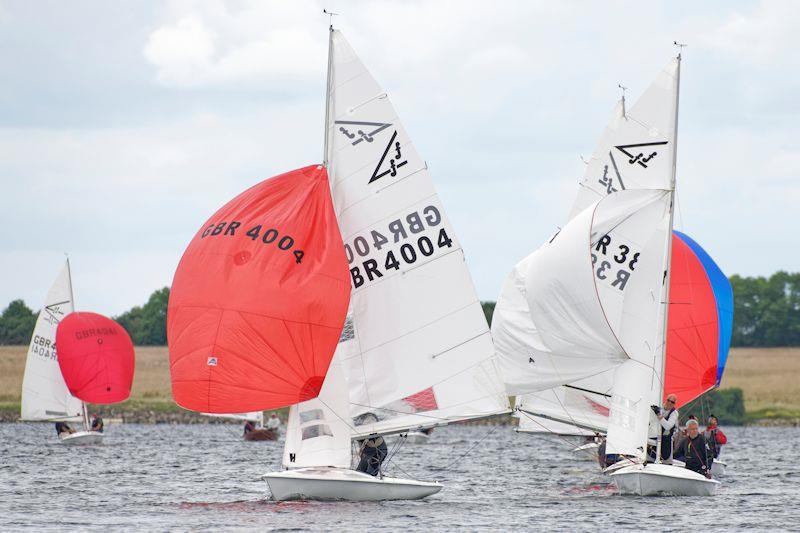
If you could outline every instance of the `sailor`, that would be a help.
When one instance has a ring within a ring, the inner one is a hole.
[[[660,433],[661,445],[661,461],[671,462],[672,456],[672,437],[676,429],[679,413],[675,406],[677,402],[677,396],[674,394],[669,394],[665,400],[663,409],[655,405],[651,406],[658,419],[660,428],[656,427],[655,431],[651,432],[651,437],[655,439]],[[650,456],[655,457],[654,451]]]
[[[244,426],[244,435],[246,435],[256,429],[254,424],[251,420],[247,420]]]
[[[55,428],[58,435],[60,437],[74,433],[76,431],[70,427],[66,422],[55,422]]]
[[[676,449],[675,454],[675,458],[685,461],[686,468],[702,474],[709,479],[711,478],[711,466],[713,462],[713,455],[705,438],[699,431],[699,425],[696,420],[689,419],[686,425],[687,435],[680,443]]]
[[[272,413],[268,421],[267,420],[266,428],[277,432],[281,426],[281,422],[275,413]]]
[[[704,435],[713,455],[714,459],[717,459],[720,455],[722,446],[727,444],[727,438],[720,428],[718,426],[718,420],[715,415],[711,414],[708,419],[708,423],[704,433]]]
[[[599,465],[602,470],[618,462],[622,457],[618,454],[606,454],[606,439],[602,437],[598,437],[599,439],[598,456]]]
[[[373,476],[378,476],[381,471],[381,466],[388,453],[386,444],[383,438],[376,434],[372,434],[368,438],[361,442],[361,447],[360,460],[356,471],[364,472]]]
[[[104,429],[104,421],[97,413],[93,413],[93,418],[91,424],[91,431],[95,431],[98,432],[103,433]]]

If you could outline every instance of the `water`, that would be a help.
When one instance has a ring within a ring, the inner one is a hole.
[[[282,443],[240,441],[238,426],[115,425],[108,428],[105,445],[88,448],[70,448],[58,444],[51,424],[0,424],[0,531],[73,529],[100,531],[141,530],[301,530],[305,529],[423,531],[435,530],[534,529],[571,531],[621,529],[664,531],[748,528],[763,530],[800,530],[800,454],[795,446],[800,442],[800,428],[724,428],[732,444],[722,453],[732,466],[714,498],[643,498],[618,496],[593,462],[576,460],[567,443],[556,438],[515,434],[510,427],[448,427],[435,430],[428,445],[406,445],[395,461],[403,470],[420,479],[439,479],[446,486],[440,493],[421,501],[367,503],[271,502],[260,474],[279,468]],[[483,437],[479,444],[461,462],[453,462]],[[404,476],[396,467],[392,474]]]

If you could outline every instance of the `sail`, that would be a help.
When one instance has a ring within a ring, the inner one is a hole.
[[[536,392],[576,381],[610,370],[631,357],[646,357],[654,344],[651,337],[649,346],[642,342],[642,330],[648,331],[648,320],[654,320],[658,309],[657,295],[663,273],[661,266],[644,261],[658,245],[668,217],[669,193],[665,191],[631,190],[609,195],[583,211],[531,257],[524,274],[524,291],[530,317],[522,340],[506,339],[509,328],[502,323],[505,311],[502,306],[495,332],[503,376],[516,393]],[[521,349],[507,352],[500,348],[515,341]],[[514,290],[507,282],[502,299],[511,298]]]
[[[95,313],[85,312],[72,312],[58,323],[56,338],[59,349],[58,362],[65,381],[71,393],[85,402],[99,404],[111,404],[124,401],[129,397],[134,374],[134,351],[133,344],[126,330],[111,319]]]
[[[674,57],[630,109],[626,109],[624,101],[616,106],[612,119],[607,125],[588,164],[569,218],[575,217],[587,207],[601,198],[613,192],[632,189],[671,189],[671,179],[674,156],[675,106],[678,89],[677,81],[679,60]]]
[[[607,432],[613,374],[614,370],[610,370],[567,385],[523,395],[517,397],[516,405],[519,409],[520,431],[539,433],[554,433],[564,435],[591,435]]]
[[[72,290],[68,264],[65,264],[47,295],[45,302],[38,316],[28,350],[22,388],[21,407],[21,419],[27,421],[64,420],[77,421],[82,419],[82,402],[70,394],[62,375],[56,350],[56,329],[60,321],[73,310]]]
[[[263,181],[228,202],[203,225],[191,241],[176,271],[169,300],[167,329],[173,397],[178,404],[190,410],[213,413],[234,413],[279,408],[313,398],[318,394],[334,352],[346,314],[350,292],[346,259],[331,202],[326,170],[320,166],[310,166]]]
[[[664,395],[675,393],[678,398],[678,407],[688,403],[717,385],[721,374],[719,366],[721,360],[723,368],[730,341],[730,334],[732,327],[732,294],[729,282],[713,261],[697,243],[684,234],[675,231],[671,263],[670,296]]]
[[[283,456],[283,467],[294,468],[324,466],[346,468],[351,467],[351,426],[347,415],[349,408],[347,383],[337,355],[333,357],[323,385],[318,397],[290,407],[286,433],[286,439]]]
[[[363,423],[357,426],[356,435],[378,432],[389,432],[506,412],[508,408],[507,397],[495,365],[492,340],[459,243],[435,189],[425,162],[421,159],[383,89],[376,82],[339,31],[331,30],[328,136],[328,161],[334,205],[344,241],[352,286],[351,307],[355,346],[341,359],[350,388],[351,414]]]

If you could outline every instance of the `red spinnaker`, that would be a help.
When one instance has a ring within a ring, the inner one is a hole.
[[[678,407],[686,404],[715,386],[717,373],[719,330],[717,310],[713,290],[704,266],[687,244],[677,236],[673,234],[671,268],[664,392],[665,396],[672,393],[678,396]]]
[[[59,365],[66,384],[71,394],[85,402],[99,404],[110,404],[120,402],[129,398],[134,374],[134,349],[133,344],[126,330],[114,321],[104,316],[89,312],[73,312],[66,316],[57,326],[56,341]]]
[[[345,321],[351,289],[343,243],[333,208],[325,167],[314,165],[261,181],[226,204],[201,227],[184,253],[174,277],[169,302],[167,328],[173,398],[185,409],[211,413],[237,413],[284,407],[318,396]]]

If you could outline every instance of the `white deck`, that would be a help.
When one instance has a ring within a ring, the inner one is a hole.
[[[646,496],[663,495],[686,496],[710,496],[715,493],[719,485],[718,481],[706,478],[702,475],[685,468],[673,465],[649,463],[645,465],[636,464],[615,470],[609,474],[619,490],[620,494]]]

